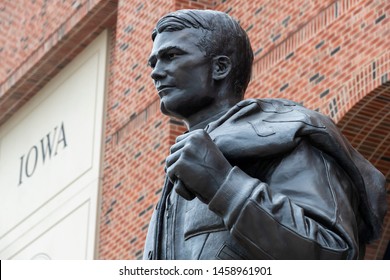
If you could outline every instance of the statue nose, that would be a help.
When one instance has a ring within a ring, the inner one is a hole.
[[[158,64],[160,63],[157,63],[151,73],[151,78],[156,81],[160,80],[166,77],[166,72],[161,65]]]

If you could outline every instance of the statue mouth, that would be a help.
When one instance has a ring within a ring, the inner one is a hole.
[[[162,97],[168,94],[168,92],[174,88],[173,86],[167,85],[160,85],[162,86],[158,86],[157,89],[159,96]]]

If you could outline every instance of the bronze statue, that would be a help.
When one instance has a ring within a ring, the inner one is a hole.
[[[154,42],[149,61],[152,70],[151,75],[161,101],[161,109],[164,114],[181,119],[187,124],[188,132],[178,137],[166,160],[166,178],[161,198],[151,220],[143,257],[149,259],[356,259],[364,257],[365,244],[379,236],[386,209],[384,177],[348,143],[328,117],[307,109],[291,101],[278,99],[242,99],[250,79],[253,54],[247,35],[237,22],[225,13],[206,10],[182,10],[165,15],[157,24],[152,36]]]

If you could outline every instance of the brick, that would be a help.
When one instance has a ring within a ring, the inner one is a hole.
[[[340,46],[339,46],[335,48],[330,52],[331,57],[332,56],[334,55],[340,50]]]

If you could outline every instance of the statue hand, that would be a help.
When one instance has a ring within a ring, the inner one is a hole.
[[[167,175],[175,184],[175,188],[179,195],[187,199],[192,199],[194,195],[207,204],[213,197],[228,175],[232,167],[222,153],[215,144],[207,133],[203,130],[199,129],[188,133],[178,137],[176,143],[171,148],[171,153],[166,160]]]

